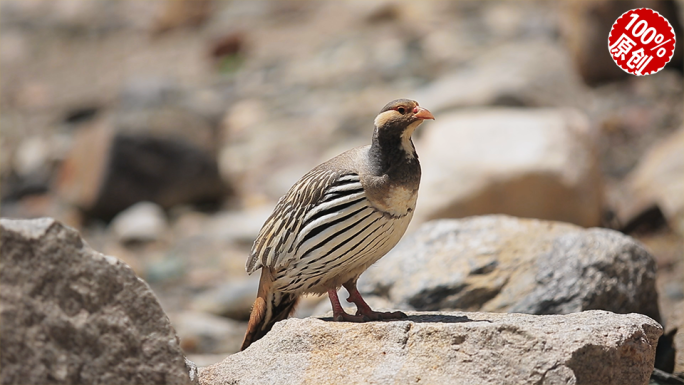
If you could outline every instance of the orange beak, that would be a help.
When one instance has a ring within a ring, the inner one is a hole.
[[[421,119],[425,120],[426,119],[430,119],[434,120],[435,119],[431,112],[428,110],[422,107],[416,106],[413,111],[415,117]]]

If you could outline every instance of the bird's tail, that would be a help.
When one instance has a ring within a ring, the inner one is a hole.
[[[263,266],[257,296],[252,309],[246,333],[240,351],[244,350],[254,342],[261,338],[270,331],[274,324],[279,321],[287,318],[294,310],[299,298],[297,294],[274,291],[272,288],[273,277],[269,268]]]

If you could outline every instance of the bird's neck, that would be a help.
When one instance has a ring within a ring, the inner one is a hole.
[[[405,166],[413,164],[418,165],[418,156],[410,136],[413,130],[406,130],[400,135],[390,132],[385,136],[376,128],[374,132],[370,150],[370,154],[373,170],[376,175],[391,174],[392,170],[396,170]]]

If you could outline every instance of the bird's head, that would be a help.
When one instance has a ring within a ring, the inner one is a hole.
[[[375,119],[375,126],[380,136],[391,136],[404,139],[410,138],[414,130],[426,119],[434,119],[433,115],[427,109],[420,107],[416,101],[405,99],[397,99],[385,105]]]

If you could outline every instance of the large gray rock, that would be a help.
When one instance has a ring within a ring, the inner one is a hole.
[[[200,370],[200,384],[410,384],[422,383],[431,384],[646,384],[653,369],[656,345],[663,328],[654,320],[639,314],[618,315],[602,311],[590,311],[575,314],[541,316],[518,314],[476,313],[409,313],[408,320],[387,322],[351,323],[328,322],[316,318],[290,319],[277,323],[267,335],[244,351],[230,356],[223,361]]]
[[[0,336],[3,346],[0,350],[1,384],[52,384],[179,384],[190,383],[187,367],[174,330],[150,288],[126,265],[114,258],[94,251],[82,240],[77,232],[49,218],[32,220],[0,220]]]
[[[361,276],[360,291],[386,297],[399,308],[424,310],[458,309],[539,314],[562,314],[594,309],[601,309],[621,313],[638,312],[660,320],[655,283],[655,261],[643,246],[631,238],[614,231],[605,229],[584,229],[568,224],[499,216],[485,216],[456,220],[440,220],[424,224],[417,231],[401,241],[397,247]]]
[[[426,124],[423,134],[416,144],[421,160],[423,175],[413,224],[440,218],[455,218],[486,214],[501,214],[569,222],[584,226],[596,226],[600,224],[602,209],[602,180],[598,161],[593,146],[595,138],[587,117],[577,110],[567,109],[528,109],[495,108],[464,111],[440,115],[437,121]]]

